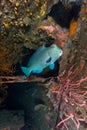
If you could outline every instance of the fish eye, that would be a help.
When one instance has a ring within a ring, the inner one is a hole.
[[[52,43],[51,48],[55,48],[56,46],[57,45],[53,44]]]

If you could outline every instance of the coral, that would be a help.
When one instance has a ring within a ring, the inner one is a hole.
[[[34,0],[36,1],[28,0],[11,0],[5,1],[7,0],[3,0],[1,1],[0,2],[1,7],[0,14],[0,19],[1,23],[0,24],[0,32],[2,36],[2,38],[5,34],[6,36],[9,31],[12,33],[12,37],[13,36],[15,35],[16,41],[17,40],[23,43],[22,45],[27,48],[36,50],[40,45],[40,43],[39,45],[41,39],[40,38],[40,34],[41,33],[37,32],[38,25],[39,26],[48,13],[51,7],[54,2],[54,0],[52,0],[50,3],[50,0],[44,1],[46,0]],[[22,32],[20,35],[20,31]],[[10,39],[10,38],[8,35],[9,39]],[[11,38],[12,39],[13,41],[13,38]],[[27,36],[27,40],[26,38]]]
[[[56,80],[57,82],[53,79],[52,78],[48,85],[49,90],[47,94],[47,95],[52,103],[54,108],[58,113],[58,116],[56,124],[56,129],[59,130],[59,129],[64,130],[68,130],[72,127],[69,126],[74,126],[71,128],[75,128],[76,126],[76,130],[80,130],[79,129],[81,125],[81,122],[83,122],[87,123],[87,113],[86,115],[87,109],[87,76],[80,78],[82,79],[77,79],[77,78],[81,72],[83,68],[84,64],[84,62],[82,65],[75,70],[73,70],[74,66],[69,69],[67,73],[65,72],[67,71],[62,72],[57,78]],[[85,85],[83,84],[86,83]]]
[[[78,20],[76,21],[73,19],[70,24],[70,33],[69,31],[70,36],[75,36],[78,26]]]
[[[81,21],[86,23],[87,19],[87,14],[86,16],[87,12],[87,1],[83,3],[82,6],[80,13],[80,17]]]
[[[10,74],[14,73],[15,69],[14,67],[13,69],[13,65],[16,65],[21,57],[21,46],[14,44],[13,46],[12,43],[8,43],[8,40],[6,43],[2,42],[4,43],[0,43],[0,75],[6,74]]]
[[[51,36],[55,38],[55,42],[58,46],[63,47],[66,45],[68,39],[68,35],[69,35],[67,30],[62,28],[58,25],[51,25],[47,26],[41,26],[40,28],[47,31],[49,36],[51,33]]]
[[[40,37],[37,38],[35,35],[37,35],[37,34],[35,34],[35,32],[32,32],[32,34],[30,34],[29,36],[24,34],[22,31],[21,31],[17,34],[18,38],[22,38],[24,42],[24,45],[23,46],[30,49],[37,49],[40,46],[40,42],[39,41],[40,41]],[[33,34],[34,33],[34,34]],[[38,44],[37,44],[38,43]]]
[[[1,8],[1,10],[2,20],[0,21],[5,22],[11,24],[12,21],[14,25],[16,25],[15,22],[15,18],[17,23],[19,26],[20,21],[24,20],[21,18],[25,18],[25,16],[27,16],[32,19],[32,23],[29,24],[35,23],[35,21],[40,20],[48,13],[50,7],[53,3],[53,0],[50,4],[49,0],[48,1],[42,0],[34,0],[36,1],[28,0],[23,1],[25,0],[16,1],[18,0],[10,1],[3,0],[0,2]]]
[[[44,40],[43,35],[44,34],[38,31],[37,30],[37,29],[42,20],[45,18],[49,11],[49,10],[54,2],[54,0],[46,0],[33,0],[35,1],[29,0],[1,0],[0,3],[0,42],[0,76],[13,75],[14,72],[18,72],[21,69],[17,70],[16,64],[17,66],[20,62],[24,54],[23,53],[26,49],[27,48],[36,50],[40,45],[42,45]],[[19,76],[19,78],[13,78],[11,79],[11,83],[18,81],[20,82],[22,81],[26,82]],[[0,78],[0,92],[1,92],[5,91],[1,89],[3,89],[2,81],[2,78]],[[4,77],[3,81],[7,81]],[[41,42],[39,41],[42,40]]]
[[[39,82],[37,81],[41,82],[45,82],[45,79],[44,78],[40,78],[32,76],[28,78],[25,77],[27,76],[0,76],[0,82],[1,84],[8,83],[13,83],[22,82],[20,83],[25,82]]]

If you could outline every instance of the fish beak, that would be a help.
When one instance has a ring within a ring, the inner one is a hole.
[[[63,53],[63,51],[61,51],[59,55],[61,56]]]

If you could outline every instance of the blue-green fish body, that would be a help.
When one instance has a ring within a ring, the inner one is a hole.
[[[31,57],[28,63],[27,67],[21,67],[22,70],[27,77],[30,76],[31,72],[34,73],[40,73],[45,69],[43,68],[49,67],[50,69],[54,69],[55,66],[54,63],[62,54],[62,50],[59,48],[58,48],[56,44],[53,44],[49,47],[42,46],[38,49],[37,50]]]

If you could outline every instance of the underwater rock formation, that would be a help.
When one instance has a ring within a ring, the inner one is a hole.
[[[65,4],[65,6],[60,0],[58,3],[53,6],[49,14],[48,15],[52,17],[56,22],[58,24],[62,27],[69,28],[70,26],[70,22],[73,20],[71,19],[77,20],[79,15],[79,13],[81,9],[81,5],[79,2],[78,4],[74,2],[74,3]]]

